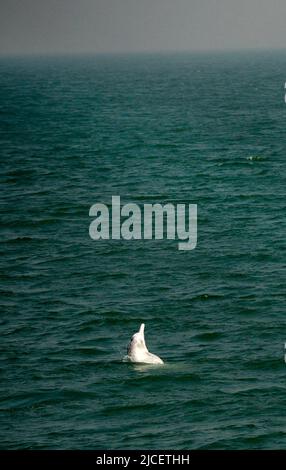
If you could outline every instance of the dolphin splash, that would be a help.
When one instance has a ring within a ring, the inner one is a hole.
[[[144,331],[145,325],[146,324],[142,323],[138,332],[133,335],[127,349],[127,359],[131,362],[135,363],[156,364],[164,364],[161,358],[156,355],[149,352],[146,346],[145,342]]]

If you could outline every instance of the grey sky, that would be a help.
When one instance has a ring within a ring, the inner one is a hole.
[[[198,50],[249,48],[286,48],[286,0],[0,0],[0,54],[21,53],[112,52],[131,51]]]

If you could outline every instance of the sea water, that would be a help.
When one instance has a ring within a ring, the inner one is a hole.
[[[1,336],[0,447],[6,449],[237,449],[285,448],[285,219],[285,120],[284,83],[286,79],[286,54],[282,52],[172,54],[18,58],[2,58],[0,63],[1,181]],[[89,235],[89,209],[95,202],[109,204],[113,195],[120,195],[122,203],[149,204],[197,204],[197,245],[193,251],[179,251],[174,240],[92,240]],[[165,361],[163,368],[122,363],[130,337],[145,322],[147,347]]]

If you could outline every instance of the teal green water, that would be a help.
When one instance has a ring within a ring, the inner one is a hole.
[[[284,83],[286,79],[286,53],[270,53],[178,55],[107,56],[70,58],[0,59],[1,168],[1,336],[0,447],[6,449],[285,449],[286,420],[284,344],[285,340],[285,122]],[[94,241],[89,238],[89,207],[96,202],[110,204],[112,195],[120,195],[123,203],[198,203],[198,243],[195,251],[179,252],[177,242],[172,240]],[[143,320],[146,324],[146,340],[150,350],[164,359],[165,367],[136,366],[122,362],[129,339]]]

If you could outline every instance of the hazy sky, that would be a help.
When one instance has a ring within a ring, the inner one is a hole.
[[[251,48],[286,48],[286,0],[0,0],[0,54],[21,53],[108,52],[131,51],[185,50]]]

